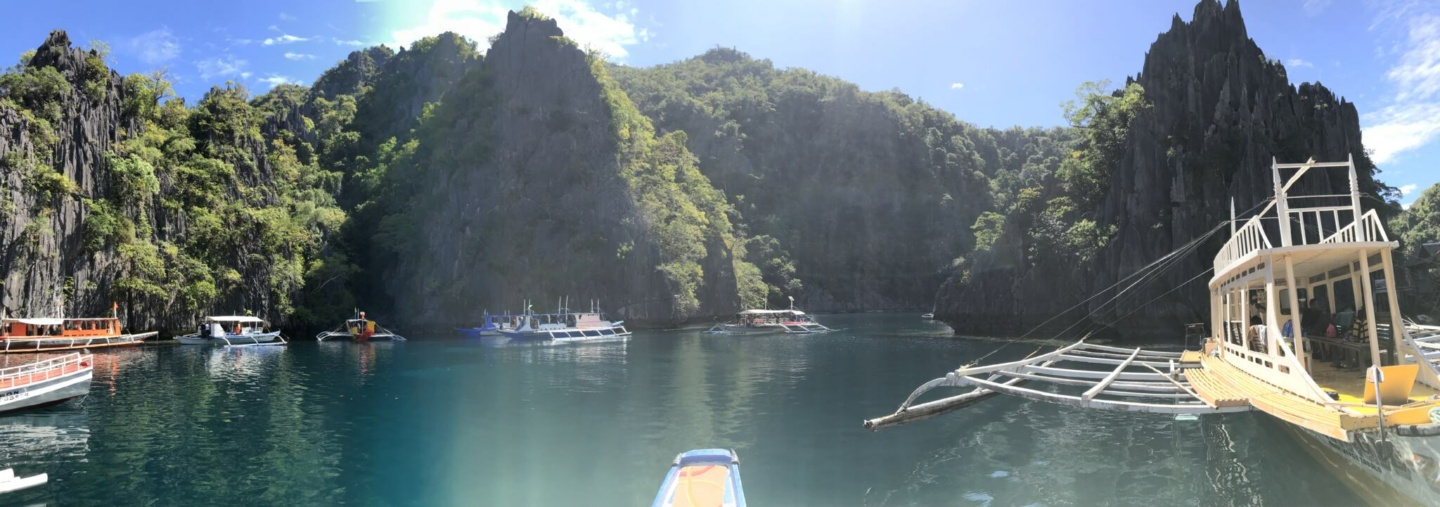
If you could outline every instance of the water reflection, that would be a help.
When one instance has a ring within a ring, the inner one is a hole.
[[[88,450],[90,434],[87,415],[84,411],[65,406],[52,408],[0,418],[0,468],[4,468],[46,463],[55,460],[82,458]]]

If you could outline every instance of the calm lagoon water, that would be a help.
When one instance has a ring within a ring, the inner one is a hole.
[[[861,420],[891,412],[915,386],[998,347],[999,341],[952,338],[946,326],[910,315],[868,314],[820,317],[841,332],[812,336],[706,337],[700,329],[637,333],[629,342],[555,347],[494,348],[447,337],[412,337],[411,342],[370,344],[298,342],[287,348],[229,349],[164,346],[98,354],[94,389],[82,402],[0,419],[0,463],[24,475],[48,472],[50,484],[0,498],[0,505],[328,505],[647,506],[675,453],[697,447],[730,447],[739,452],[748,501],[755,506],[1099,505],[1355,505],[1360,500],[1320,468],[1268,418],[1246,414],[1177,422],[1170,416],[1095,412],[1001,397],[947,416],[874,433],[862,429]],[[1021,357],[1033,347],[1015,344],[991,359]]]

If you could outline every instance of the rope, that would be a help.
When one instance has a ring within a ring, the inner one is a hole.
[[[1124,297],[1135,287],[1158,280],[1160,275],[1179,265],[1179,261],[1197,249],[1205,241],[1231,223],[1231,220],[1224,220],[1205,233],[1127,276],[1106,288],[1035,326],[1014,340],[1005,343],[993,350],[972,361],[970,365],[976,364],[1002,350],[1010,344],[1023,339],[1051,322],[1136,277],[1140,277],[1090,312],[1051,337],[1050,341],[1058,338],[1086,320],[1105,310],[1110,305]],[[1119,319],[1124,319],[1144,307],[1172,293],[1194,280],[1213,270],[1212,266],[1196,276],[1161,295],[1139,306]],[[1239,215],[1244,215],[1274,200],[1273,197],[1261,201]],[[1045,345],[1041,344],[1036,350],[1037,353]]]

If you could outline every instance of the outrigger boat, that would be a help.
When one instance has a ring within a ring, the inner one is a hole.
[[[357,311],[354,317],[348,320],[341,326],[334,330],[322,332],[317,335],[317,341],[322,341],[333,338],[350,338],[358,342],[366,342],[372,340],[406,341],[405,338],[379,325],[375,321],[366,319],[365,313]]]
[[[0,318],[0,353],[73,350],[137,345],[149,338],[156,336],[158,332],[128,334],[123,332],[118,318],[113,316],[108,318]]]
[[[483,324],[479,326],[468,328],[454,328],[456,332],[467,338],[481,338],[485,336],[501,336],[503,331],[512,331],[519,326],[520,315],[503,314],[491,315],[487,311],[483,320]]]
[[[800,334],[808,334],[828,332],[833,330],[816,322],[808,314],[792,307],[786,310],[768,310],[752,309],[739,312],[730,321],[716,324],[705,333],[710,334],[741,335],[775,333]]]
[[[525,314],[520,315],[513,330],[499,330],[502,335],[513,340],[539,340],[559,342],[584,342],[615,341],[628,339],[633,334],[623,326],[624,321],[608,322],[600,312],[598,303],[592,300],[590,312],[569,312],[562,303],[559,312],[552,314],[534,314],[531,310],[532,306],[527,301]]]
[[[1321,463],[1363,496],[1384,501],[1405,497],[1424,505],[1440,505],[1440,365],[1440,328],[1410,324],[1402,318],[1395,289],[1392,253],[1395,248],[1375,210],[1363,210],[1353,159],[1346,162],[1285,164],[1271,163],[1276,194],[1261,212],[1239,225],[1232,210],[1231,237],[1215,256],[1209,286],[1211,305],[1209,330],[1199,350],[1157,351],[1079,342],[1020,360],[985,366],[967,365],[918,387],[893,414],[864,422],[870,430],[907,423],[969,406],[1000,393],[1081,408],[1192,415],[1258,411],[1274,416]],[[1349,170],[1349,194],[1288,195],[1306,173],[1342,168]],[[966,393],[924,403],[915,403],[928,391],[944,387],[969,387]],[[1382,309],[1367,319],[1365,309]]]
[[[208,345],[215,344],[229,346],[284,345],[289,343],[279,336],[279,331],[265,331],[265,320],[252,316],[213,316],[207,318],[195,334],[178,337],[177,341],[184,345]]]
[[[733,450],[721,449],[700,449],[678,454],[663,481],[651,507],[742,507],[746,505],[741,481],[738,456]]]
[[[88,394],[93,373],[93,356],[88,354],[72,353],[21,365],[0,369],[0,414],[57,404]]]

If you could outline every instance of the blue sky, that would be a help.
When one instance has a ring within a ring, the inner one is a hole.
[[[112,48],[112,66],[125,73],[165,68],[180,94],[193,101],[212,85],[237,80],[258,94],[281,82],[308,84],[351,51],[370,44],[402,44],[449,29],[482,41],[503,28],[505,12],[528,3],[555,17],[569,36],[623,64],[646,66],[688,58],[716,46],[734,47],[784,67],[804,67],[858,83],[867,90],[900,89],[980,126],[1048,126],[1061,124],[1060,104],[1084,81],[1105,79],[1117,84],[1140,69],[1146,50],[1176,13],[1188,21],[1194,1],[1122,0],[1102,3],[1053,0],[988,1],[772,0],[684,1],[646,0],[468,0],[366,1],[338,0],[219,2],[86,1],[64,5],[28,1],[7,7],[12,19],[0,36],[0,58],[35,48],[52,28],[64,28],[78,45],[103,40]],[[1383,171],[1382,180],[1406,191],[1405,204],[1440,178],[1432,161],[1440,160],[1440,3],[1419,1],[1251,0],[1240,3],[1250,35],[1270,57],[1285,62],[1292,82],[1319,81],[1358,105],[1366,145]]]

